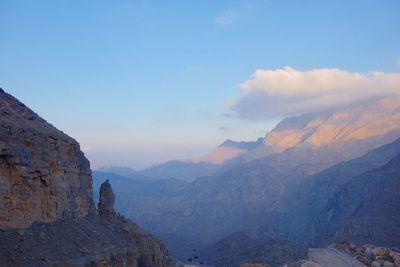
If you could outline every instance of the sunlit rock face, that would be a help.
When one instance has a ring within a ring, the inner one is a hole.
[[[320,148],[326,146],[331,146],[366,140],[375,140],[365,144],[368,150],[393,141],[400,136],[400,96],[393,97],[379,100],[372,100],[358,104],[354,104],[336,111],[331,111],[313,115],[305,115],[284,120],[264,139],[263,144],[268,148],[270,153],[279,153],[291,148],[297,147],[308,148]],[[366,153],[363,148],[358,146],[357,154]]]
[[[92,198],[92,182],[89,162],[81,151],[79,145],[74,139],[59,131],[36,114],[23,104],[13,97],[0,89],[0,228],[23,228],[28,227],[34,222],[52,222],[61,218],[82,217],[95,210]]]

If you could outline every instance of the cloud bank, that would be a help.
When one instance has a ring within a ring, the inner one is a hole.
[[[259,70],[255,71],[251,78],[240,85],[240,89],[243,94],[240,98],[227,100],[226,105],[230,110],[231,115],[252,119],[294,115],[303,113],[314,112],[376,97],[385,96],[395,94],[400,92],[400,73],[369,72],[365,73],[350,72],[335,68],[324,68],[305,71],[297,70],[291,67],[285,67],[281,69],[271,70]]]

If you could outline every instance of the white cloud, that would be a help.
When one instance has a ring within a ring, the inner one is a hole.
[[[280,116],[284,116],[317,111],[342,105],[370,98],[388,95],[400,92],[400,73],[369,72],[365,73],[350,72],[335,68],[328,68],[316,69],[305,71],[300,71],[290,67],[285,67],[281,69],[271,70],[257,70],[252,76],[252,78],[244,82],[239,86],[244,95],[240,98],[227,100],[226,105],[233,113],[232,115],[249,118],[268,118]]]
[[[231,9],[230,9],[223,11],[223,14],[215,18],[215,23],[220,26],[228,26],[234,24],[241,15],[241,14],[239,11]]]

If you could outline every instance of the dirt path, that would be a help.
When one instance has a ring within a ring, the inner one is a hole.
[[[366,267],[362,263],[358,261],[351,256],[343,252],[337,250],[333,248],[319,248],[315,249],[309,249],[309,260],[319,263],[323,267]]]

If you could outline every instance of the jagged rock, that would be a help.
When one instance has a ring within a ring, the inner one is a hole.
[[[358,246],[347,242],[341,241],[341,242],[330,245],[335,248],[339,249],[355,257],[359,261],[365,265],[371,267],[384,266],[389,267],[393,266],[396,267],[400,267],[400,253],[395,250],[397,249],[391,249],[383,247],[376,247],[369,245]],[[351,246],[351,250],[347,249]]]
[[[111,185],[107,179],[101,186],[100,188],[98,208],[99,215],[110,216],[116,215],[115,214],[114,206],[115,200],[115,196],[112,189]]]

